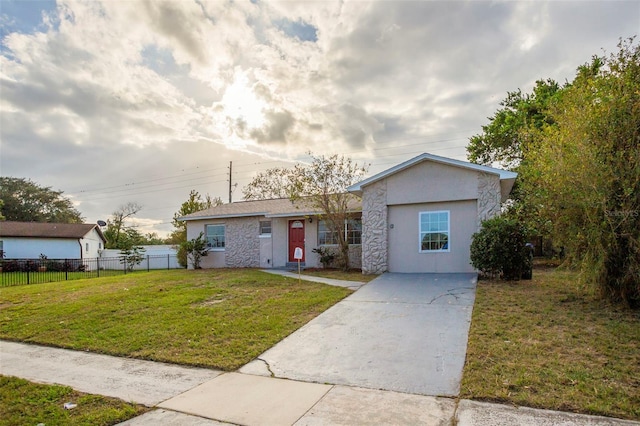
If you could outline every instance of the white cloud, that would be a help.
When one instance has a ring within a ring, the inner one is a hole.
[[[571,79],[576,67],[604,48],[614,51],[618,38],[638,33],[639,2],[339,2],[128,1],[64,1],[52,12],[44,13],[42,23],[33,31],[11,32],[4,37],[0,51],[0,130],[3,174],[28,177],[71,193],[85,216],[103,219],[124,202],[143,200],[149,212],[140,217],[163,222],[156,229],[171,229],[167,222],[188,194],[189,186],[227,199],[225,169],[231,159],[238,163],[236,178],[245,185],[256,170],[274,166],[273,161],[301,158],[309,150],[319,153],[351,153],[354,157],[387,166],[426,150],[463,159],[466,142],[492,114],[508,90],[528,90],[539,78]],[[208,167],[218,169],[217,176],[173,185],[170,178]],[[148,176],[157,176],[159,186],[138,192],[124,183],[145,181]],[[79,191],[106,185],[120,188],[119,192],[103,194]],[[2,15],[2,22],[14,22],[11,16]]]

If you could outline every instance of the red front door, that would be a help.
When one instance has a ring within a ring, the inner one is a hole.
[[[300,259],[301,262],[305,262],[304,240],[305,242],[304,220],[293,220],[289,222],[289,262],[298,262],[294,255],[296,247],[302,248],[302,259]]]

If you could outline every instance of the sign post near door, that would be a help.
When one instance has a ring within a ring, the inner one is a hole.
[[[294,259],[296,259],[298,264],[298,271],[299,279],[299,283],[300,285],[301,277],[301,273],[300,264],[301,260],[303,257],[303,249],[300,247],[295,247],[294,255]]]

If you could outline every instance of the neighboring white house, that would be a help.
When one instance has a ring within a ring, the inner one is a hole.
[[[361,202],[352,204],[353,218],[345,224],[344,232],[350,242],[352,267],[361,267],[364,273],[401,272],[474,272],[470,260],[470,246],[473,233],[478,232],[481,221],[499,214],[501,202],[507,199],[516,178],[516,173],[424,153],[351,186],[348,190],[361,198]],[[180,218],[187,222],[187,239],[194,239],[203,231],[209,245],[209,253],[200,266],[204,268],[227,267],[247,267],[276,268],[295,265],[295,247],[303,248],[303,261],[306,267],[320,267],[319,256],[311,251],[317,247],[333,247],[334,237],[318,217],[321,212],[309,210],[286,199],[271,200],[236,202],[215,207]]]
[[[0,221],[0,249],[6,259],[36,259],[43,255],[50,259],[77,259],[96,258],[104,248],[106,240],[98,224],[77,224],[55,223]]]

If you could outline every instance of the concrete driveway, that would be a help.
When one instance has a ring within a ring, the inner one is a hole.
[[[313,320],[241,369],[243,373],[265,375],[304,381],[354,386],[436,396],[458,396],[475,293],[476,274],[408,274],[386,273],[366,285]]]

